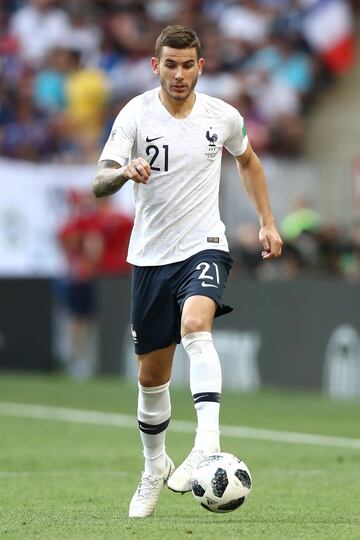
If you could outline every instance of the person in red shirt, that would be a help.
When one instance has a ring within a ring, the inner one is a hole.
[[[92,355],[89,350],[89,338],[93,325],[95,307],[93,286],[102,252],[102,245],[99,238],[92,234],[92,221],[96,207],[90,194],[72,189],[68,195],[68,201],[71,209],[69,218],[58,231],[58,239],[67,263],[67,273],[65,279],[65,307],[67,314],[67,330],[69,345],[69,358],[66,359],[67,371],[76,378],[85,378],[91,375],[94,369],[93,363],[90,359]]]
[[[89,225],[89,231],[94,237],[98,235],[97,241],[101,246],[101,253],[98,261],[97,276],[102,277],[118,275],[129,275],[131,271],[131,267],[126,260],[128,245],[133,224],[133,220],[126,214],[119,212],[114,206],[112,200],[108,198],[97,200],[97,208]]]
[[[119,275],[126,275],[130,273],[130,266],[126,261],[126,254],[133,223],[131,218],[115,209],[111,200],[107,199],[96,200],[90,193],[74,190],[70,190],[68,198],[71,209],[70,217],[59,230],[58,238],[67,262],[66,291],[66,308],[68,316],[70,355],[68,362],[68,370],[71,375],[77,378],[84,378],[90,376],[95,370],[93,352],[90,345],[92,341],[94,321],[96,314],[96,301],[94,289],[94,283],[97,278]]]

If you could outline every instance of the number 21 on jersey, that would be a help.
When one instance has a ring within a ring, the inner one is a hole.
[[[150,158],[149,164],[152,171],[161,171],[160,163],[163,161],[164,167],[163,171],[168,172],[168,165],[169,149],[168,145],[163,145],[160,147],[154,144],[146,146],[146,153]]]

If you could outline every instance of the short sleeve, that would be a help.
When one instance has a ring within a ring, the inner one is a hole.
[[[245,123],[243,118],[240,114],[235,108],[231,107],[230,109],[229,122],[229,137],[225,140],[224,145],[231,154],[235,156],[238,156],[244,153],[247,147],[248,143],[248,138],[246,130]]]
[[[133,112],[132,111],[131,102],[129,102],[120,112],[114,122],[108,139],[99,158],[99,162],[103,160],[112,160],[124,165],[129,159],[136,137],[136,124]]]

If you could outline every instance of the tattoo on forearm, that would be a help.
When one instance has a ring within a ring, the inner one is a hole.
[[[100,162],[98,167],[98,171],[94,180],[93,185],[93,192],[96,197],[100,197],[110,195],[116,192],[121,189],[128,179],[128,177],[124,175],[123,170],[120,165],[120,164],[114,161],[106,160]]]

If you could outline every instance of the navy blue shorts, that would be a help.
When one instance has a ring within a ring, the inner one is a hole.
[[[92,282],[84,281],[85,282],[70,281],[68,285],[68,295],[67,302],[70,313],[77,316],[82,317],[89,317],[93,314],[94,310],[94,299],[93,286]]]
[[[200,295],[212,298],[217,303],[216,317],[231,312],[233,308],[222,303],[222,296],[233,260],[228,252],[210,249],[202,251],[183,261],[161,266],[141,267],[133,266],[131,300],[131,328],[136,354],[145,354],[155,350],[167,347],[174,343],[180,343],[181,339],[180,333],[182,308],[186,299],[195,295]]]

